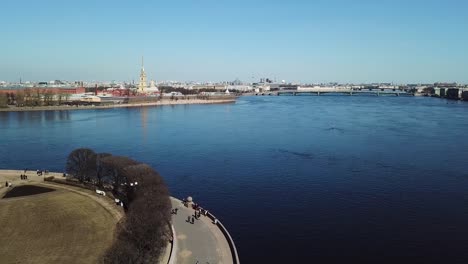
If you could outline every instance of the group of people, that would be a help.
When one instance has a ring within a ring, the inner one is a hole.
[[[193,209],[196,210],[202,209],[200,205],[196,203],[193,203],[192,206]]]
[[[7,181],[5,183],[5,187],[11,187],[12,185],[12,183]]]
[[[196,209],[194,215],[197,220],[201,217],[202,213],[205,216],[207,216],[207,212],[209,211],[202,209],[198,209],[197,211]]]
[[[194,204],[193,208],[195,211],[194,217],[198,220],[201,216],[201,215],[208,216],[208,210],[204,209],[197,204]],[[218,220],[213,215],[213,224],[218,224]]]
[[[178,208],[173,209],[171,210],[171,214],[173,214],[177,215]]]
[[[46,175],[50,172],[47,170],[38,170],[40,169],[36,170],[37,176],[42,176],[43,174],[47,174]],[[28,178],[28,176],[26,174],[28,170],[27,167],[25,170],[24,168],[24,173],[20,175],[20,179],[23,180],[27,180]]]
[[[191,203],[191,200],[185,199],[181,202],[183,202],[184,206],[189,207],[190,203],[193,210],[194,209],[195,211],[193,215],[187,217],[186,223],[187,222],[193,224],[194,224],[195,220],[199,220],[202,214],[206,216],[208,211],[201,208],[198,204],[194,203]],[[177,214],[178,207],[174,209],[172,209],[171,214]]]
[[[36,171],[38,176],[43,176],[41,175],[46,174],[47,175],[49,171],[47,170],[39,170],[39,169]],[[26,173],[26,170],[25,171]]]
[[[208,210],[202,209],[197,209],[199,210],[195,210],[194,214],[192,216],[188,216],[186,222],[193,224],[194,224],[196,218],[197,221],[198,220],[200,219],[201,215],[207,216],[208,214]],[[218,224],[218,220],[215,218],[214,217],[213,224]],[[175,214],[177,214],[177,210],[176,209]],[[174,209],[173,210],[174,212]]]
[[[195,219],[198,220],[200,219],[201,215],[208,216],[208,210],[202,208],[199,204],[195,203],[192,202],[192,198],[191,197],[187,197],[189,198],[183,200],[182,203],[183,203],[185,207],[189,207],[190,204],[193,210],[195,210],[194,214],[192,216],[188,216],[186,222],[193,224]],[[218,224],[218,220],[213,216],[213,224]],[[172,209],[171,214],[177,214],[177,207],[176,209]]]
[[[188,199],[183,198],[185,199],[182,200],[183,205],[186,207],[188,207],[188,203],[189,203]]]
[[[199,204],[195,203],[192,206],[192,207],[195,211],[195,215],[197,218],[197,214],[198,216],[197,220],[202,214],[205,216],[209,215],[208,214],[208,210],[203,209]]]
[[[194,224],[195,220],[194,222],[195,219],[193,215],[192,216],[188,216],[186,223],[187,222],[193,224]]]

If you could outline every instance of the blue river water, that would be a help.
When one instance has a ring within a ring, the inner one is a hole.
[[[123,109],[33,112],[0,112],[0,168],[63,170],[68,153],[77,147],[90,147],[96,151],[128,156],[151,165],[164,177],[173,195],[180,198],[190,195],[199,203],[210,210],[227,226],[237,245],[242,263],[407,263],[468,263],[468,108],[468,103],[420,97],[286,96],[242,97],[235,104],[215,105],[187,105]]]

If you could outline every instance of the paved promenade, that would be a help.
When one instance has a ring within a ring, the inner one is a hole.
[[[227,240],[217,225],[213,224],[213,221],[208,217],[203,215],[193,224],[187,222],[188,216],[193,216],[195,209],[185,207],[180,200],[171,198],[173,208],[178,208],[178,213],[173,216],[173,224],[176,234],[177,239],[176,244],[176,252],[175,257],[178,259],[173,263],[188,264],[194,264],[198,262],[200,264],[232,264],[233,262],[231,251]]]

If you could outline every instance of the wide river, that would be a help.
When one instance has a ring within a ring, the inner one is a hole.
[[[267,97],[241,97],[235,104],[217,105],[188,105],[122,109],[38,112],[0,112],[0,169],[47,169],[51,171],[63,171],[67,154],[77,147],[88,147],[98,151],[127,156],[154,166],[166,180],[173,196],[181,198],[191,195],[194,200],[214,213],[228,228],[236,243],[242,263],[332,263],[369,262],[468,263],[468,103],[418,97],[377,97],[321,96]]]

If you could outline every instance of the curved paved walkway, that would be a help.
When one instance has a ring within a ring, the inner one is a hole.
[[[232,256],[229,245],[225,237],[219,228],[207,217],[202,215],[197,221],[195,218],[195,223],[191,224],[187,222],[187,217],[194,215],[194,210],[183,205],[181,201],[171,197],[172,207],[174,208],[178,208],[178,214],[172,216],[173,225],[176,233],[177,241],[177,248],[175,254],[176,259],[175,263],[186,264],[194,264],[198,262],[200,264],[233,264]]]

